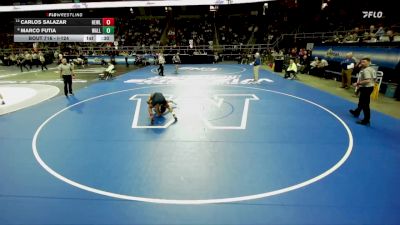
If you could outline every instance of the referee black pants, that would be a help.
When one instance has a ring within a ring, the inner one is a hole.
[[[23,71],[23,67],[26,68],[27,71],[29,71],[29,68],[25,65],[28,63],[22,62],[21,63],[20,61],[19,66],[21,70],[22,73]]]
[[[373,91],[373,87],[360,87],[359,89],[359,93],[360,93],[358,106],[356,110],[355,111],[355,115],[359,115],[363,110],[364,116],[363,122],[370,122],[370,95],[371,95]]]
[[[68,93],[73,94],[72,89],[72,75],[62,75],[62,76],[64,83],[64,92],[67,97],[68,95]]]
[[[158,72],[160,76],[164,76],[164,68],[163,64],[159,64]]]
[[[43,71],[43,68],[46,68],[47,71],[48,69],[45,62],[41,62],[41,68]]]

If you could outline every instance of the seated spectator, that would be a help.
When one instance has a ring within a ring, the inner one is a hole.
[[[248,64],[249,60],[248,57],[249,56],[243,53],[241,56],[241,63],[239,64]]]
[[[293,59],[290,59],[288,68],[286,69],[284,78],[286,79],[289,78],[287,79],[292,79],[296,78],[297,68],[297,66]]]
[[[307,54],[306,54],[300,59],[300,63],[298,65],[299,72],[302,72],[300,73],[305,74],[309,72],[310,68],[310,62],[309,58]]]
[[[107,69],[105,70],[103,74],[100,75],[100,79],[106,79],[104,80],[111,79],[113,78],[113,73],[115,73],[115,67],[113,62],[109,62],[108,65]]]
[[[103,59],[101,59],[100,65],[103,66],[107,65],[107,62]]]
[[[388,39],[389,37],[389,42],[393,42],[394,40],[394,35],[395,37],[393,30],[388,30],[387,33]]]
[[[309,74],[312,75],[314,70],[316,69],[319,62],[319,61],[318,57],[315,57],[313,61],[310,63],[310,67]]]
[[[83,68],[85,68],[85,61],[83,56],[81,55],[77,57],[78,58],[73,59],[73,63],[76,65],[79,65]]]
[[[311,63],[311,65],[310,74],[315,75],[319,77],[327,78],[326,77],[325,72],[326,68],[329,64],[328,63],[325,59],[318,59],[316,56],[316,60]]]
[[[367,29],[364,34],[363,40],[367,42],[376,42],[375,29],[374,25],[371,25],[369,31]]]
[[[327,78],[325,71],[329,64],[328,63],[325,59],[321,59],[317,66],[319,75],[320,77]]]
[[[357,27],[356,27],[353,32],[349,32],[344,39],[344,42],[357,42],[361,39],[358,37],[360,37],[362,33],[360,33],[360,29]]]
[[[383,36],[385,34],[385,30],[384,30],[383,26],[380,26],[378,30],[376,31],[375,36],[378,41],[382,35]]]

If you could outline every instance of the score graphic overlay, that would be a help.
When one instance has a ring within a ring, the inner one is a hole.
[[[114,29],[115,22],[114,18],[16,18],[14,28],[14,42],[114,42]]]

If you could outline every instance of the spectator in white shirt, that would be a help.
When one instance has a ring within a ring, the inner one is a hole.
[[[288,68],[286,70],[284,78],[292,79],[296,77],[297,70],[297,66],[293,59],[290,59]]]
[[[113,63],[111,62],[109,62],[108,65],[107,69],[104,71],[104,75],[105,79],[112,78],[113,76],[114,70],[115,72],[115,67]]]

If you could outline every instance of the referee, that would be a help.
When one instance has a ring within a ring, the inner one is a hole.
[[[164,64],[166,63],[163,53],[160,53],[158,57],[159,68],[158,69],[158,73],[160,76],[164,76]]]
[[[181,62],[178,51],[173,57],[172,60],[175,65],[175,74],[178,74],[178,69],[179,65]]]
[[[364,119],[356,122],[357,124],[369,126],[370,124],[370,96],[373,91],[375,82],[376,75],[376,71],[370,66],[371,62],[371,58],[364,58],[360,61],[361,69],[359,75],[359,81],[356,83],[354,83],[354,86],[359,88],[360,93],[358,107],[353,110],[349,110],[351,114],[355,117],[359,117],[362,110],[364,114]]]
[[[61,60],[61,64],[57,67],[59,68],[60,76],[63,80],[64,84],[64,92],[66,97],[68,98],[68,93],[71,95],[73,95],[72,86],[72,78],[76,76],[75,75],[72,65],[71,67],[71,64],[67,64],[67,62],[66,58],[64,58]]]

